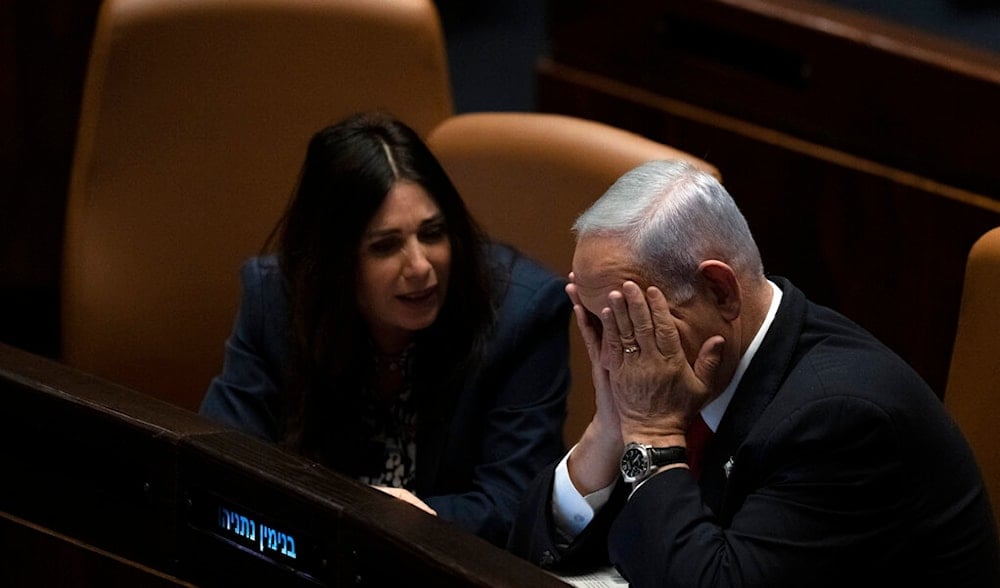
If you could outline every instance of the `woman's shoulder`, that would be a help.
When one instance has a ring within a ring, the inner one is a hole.
[[[280,267],[276,255],[271,254],[269,255],[261,255],[250,257],[244,260],[241,270],[244,275],[258,276],[262,278],[267,278],[273,276],[280,276]]]
[[[505,243],[493,242],[488,245],[488,254],[494,274],[495,285],[502,303],[502,310],[515,310],[530,306],[570,306],[564,291],[566,280],[559,276],[539,262],[515,247]]]
[[[246,286],[261,285],[265,285],[271,283],[280,283],[282,279],[281,271],[276,254],[255,256],[245,259],[241,268],[241,276]]]
[[[283,304],[286,296],[285,283],[277,257],[273,255],[262,255],[248,258],[243,262],[241,270],[241,277],[244,295],[260,296],[263,302],[269,306],[273,306],[277,304]]]
[[[487,247],[487,254],[496,277],[501,281],[528,287],[539,287],[550,282],[565,282],[565,279],[555,274],[552,270],[519,249],[509,244],[500,242],[490,242]]]

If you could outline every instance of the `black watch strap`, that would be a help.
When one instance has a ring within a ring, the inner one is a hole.
[[[651,467],[659,467],[680,463],[685,463],[687,458],[685,448],[678,446],[673,446],[664,448],[652,447],[649,448]]]
[[[639,443],[632,442],[627,444],[620,463],[620,467],[623,478],[627,483],[637,483],[648,477],[661,467],[686,462],[686,451],[684,447],[676,446],[659,448]]]

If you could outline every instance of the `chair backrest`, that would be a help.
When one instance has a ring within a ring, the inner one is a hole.
[[[453,180],[472,213],[494,238],[511,243],[563,276],[569,272],[575,245],[570,228],[577,216],[602,194],[623,173],[648,160],[681,158],[691,161],[718,177],[718,171],[708,163],[665,145],[605,124],[562,115],[512,112],[485,112],[459,115],[449,118],[431,132],[427,141]],[[569,399],[569,413],[564,433],[567,443],[575,443],[591,418],[594,405],[590,366],[585,347],[575,325],[571,325],[571,368],[573,381]]]
[[[968,257],[957,329],[944,399],[945,405],[972,446],[989,492],[994,513],[1000,516],[1000,400],[1000,226],[984,234],[972,247]]]
[[[423,135],[453,112],[443,35],[433,0],[105,0],[101,7],[87,75],[67,209],[62,300],[62,358],[73,366],[190,408],[196,408],[212,376],[221,370],[224,347],[239,299],[239,268],[243,259],[259,251],[293,191],[309,138],[320,128],[361,110],[383,109],[395,114]]]

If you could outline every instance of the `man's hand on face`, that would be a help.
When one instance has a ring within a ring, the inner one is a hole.
[[[616,433],[621,430],[617,412],[611,392],[608,370],[601,365],[602,342],[601,324],[598,318],[588,313],[581,301],[574,282],[574,274],[570,273],[566,291],[572,303],[577,326],[585,343],[592,368],[592,378],[595,389],[595,419],[602,428]]]
[[[574,279],[574,274],[570,273],[566,291],[572,303],[577,326],[586,345],[592,369],[592,379],[595,390],[595,414],[570,458],[568,465],[570,477],[579,492],[585,495],[605,487],[618,478],[618,462],[625,446],[621,438],[621,427],[611,390],[608,371],[601,366],[602,339],[599,320],[588,312],[581,302]]]
[[[718,335],[708,338],[702,345],[693,366],[687,360],[667,299],[657,287],[648,287],[645,292],[634,282],[626,281],[620,290],[612,291],[608,297],[609,306],[602,310],[603,344],[608,346],[610,387],[620,421],[623,440],[647,443],[656,446],[684,445],[684,436],[689,422],[708,401],[718,392],[714,383],[720,363],[724,339]]]

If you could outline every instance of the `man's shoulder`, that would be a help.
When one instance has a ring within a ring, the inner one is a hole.
[[[839,398],[846,402],[865,401],[892,411],[921,402],[934,402],[936,398],[926,382],[897,354],[861,326],[837,311],[809,300],[787,280],[779,280],[783,295],[781,309],[759,353],[764,364],[751,369],[758,379],[777,383],[778,394],[775,398],[779,405],[798,406],[815,401]],[[780,369],[783,375],[777,376],[771,370]]]

